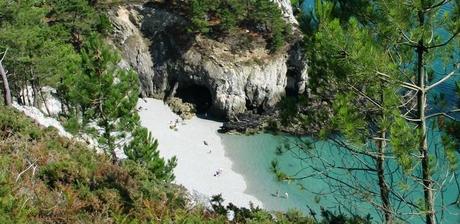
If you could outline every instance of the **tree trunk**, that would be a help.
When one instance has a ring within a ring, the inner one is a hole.
[[[427,96],[426,95],[426,89],[424,65],[424,56],[425,48],[423,45],[423,41],[420,41],[417,50],[417,84],[420,89],[422,89],[418,91],[417,97],[418,115],[419,121],[418,128],[421,134],[419,150],[422,157],[421,159],[422,165],[422,178],[424,195],[426,218],[426,224],[436,224],[433,193],[432,186],[433,188],[431,173],[429,166],[429,154],[427,140],[427,130],[426,117],[425,113]]]
[[[385,219],[385,223],[388,224],[392,224],[393,222],[393,215],[390,201],[390,197],[389,195],[390,191],[387,184],[386,185],[385,176],[385,170],[384,163],[385,159],[384,152],[385,154],[386,141],[384,140],[386,137],[386,132],[382,130],[381,137],[380,135],[381,140],[379,140],[377,145],[378,149],[377,168],[378,182],[380,190],[380,197],[381,199],[384,212]]]
[[[3,88],[4,102],[6,106],[11,106],[12,104],[12,100],[11,93],[8,81],[6,72],[1,62],[0,63],[0,74],[2,78],[3,86]]]
[[[388,224],[393,224],[393,213],[390,200],[390,190],[386,182],[385,175],[385,152],[387,144],[386,139],[387,137],[385,128],[381,127],[380,138],[377,143],[378,153],[376,164],[377,165],[377,169],[378,183],[380,191],[380,197],[382,202],[382,206],[384,211],[385,223]],[[380,100],[383,105],[384,99],[384,84],[383,81],[380,85]],[[381,116],[382,120],[385,120],[386,116],[384,111],[381,111]]]
[[[29,86],[27,81],[25,79],[25,90],[27,102],[27,106],[32,106],[32,103],[30,99],[30,94],[28,86],[29,88]]]
[[[40,109],[39,102],[39,96],[37,86],[37,78],[31,69],[32,76],[31,85],[33,93],[33,106],[39,109]]]
[[[106,138],[108,151],[107,153],[111,156],[112,162],[113,164],[117,164],[118,162],[118,158],[116,154],[115,147],[114,139],[112,137],[112,129],[110,126],[109,121],[106,120],[102,123],[104,123],[103,128],[104,126],[104,138]],[[102,119],[104,119],[103,117]]]
[[[43,91],[41,87],[37,87],[40,89],[38,91],[44,106],[46,111],[48,115],[48,116],[52,116],[52,115],[49,108],[47,104],[47,101],[43,93]]]
[[[419,148],[421,156],[422,168],[422,180],[423,186],[425,207],[426,217],[426,224],[436,224],[435,210],[434,206],[433,189],[433,183],[430,170],[429,163],[429,154],[427,140],[427,135],[426,114],[425,116],[426,108],[427,97],[426,88],[426,82],[424,66],[424,54],[427,50],[424,44],[423,36],[419,41],[416,48],[417,58],[417,85],[420,89],[417,94],[417,109],[419,121],[418,126],[419,133],[421,134],[420,139]],[[419,11],[418,13],[419,27],[424,27],[425,23],[425,12]]]

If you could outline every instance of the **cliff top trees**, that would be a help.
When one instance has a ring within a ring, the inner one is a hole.
[[[235,32],[238,29],[247,29],[261,35],[267,40],[268,44],[267,48],[273,53],[282,47],[289,34],[289,25],[284,20],[280,9],[273,1],[269,0],[188,0],[181,7],[186,13],[185,18],[190,20],[189,32],[205,34],[212,36],[217,36]]]
[[[37,105],[39,103],[46,103],[37,100],[41,98],[41,86],[48,86],[57,87],[62,73],[69,71],[78,66],[80,58],[78,54],[70,43],[69,34],[63,30],[56,28],[64,25],[57,23],[51,26],[46,16],[53,7],[46,7],[34,1],[22,1],[18,2],[6,1],[0,1],[0,17],[5,18],[0,21],[0,45],[9,49],[8,57],[3,62],[4,67],[8,69],[10,73],[10,79],[12,94],[19,102]],[[33,102],[28,98],[33,95]],[[32,89],[33,93],[28,92]]]

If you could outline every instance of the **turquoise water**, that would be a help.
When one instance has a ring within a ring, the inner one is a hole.
[[[363,216],[369,214],[371,215],[376,223],[381,223],[381,217],[369,203],[354,200],[357,198],[351,196],[353,192],[333,192],[329,184],[322,180],[314,177],[310,177],[298,182],[283,182],[277,181],[275,176],[270,169],[271,161],[278,158],[281,169],[289,174],[294,174],[303,168],[302,174],[308,175],[314,171],[308,168],[308,164],[295,157],[303,154],[284,153],[281,155],[277,155],[277,147],[285,143],[286,139],[292,142],[295,138],[287,136],[264,134],[251,135],[253,136],[233,135],[221,135],[226,151],[226,155],[234,162],[233,169],[244,176],[247,184],[247,188],[246,193],[253,195],[261,201],[267,210],[282,211],[286,211],[290,209],[298,209],[307,214],[312,210],[318,214],[321,206],[331,211],[358,214]],[[322,149],[320,156],[339,163],[352,163],[356,162],[355,158],[345,152],[332,147],[326,142],[321,142],[316,144],[317,148]],[[374,176],[365,176],[362,171],[355,181],[362,182],[364,187],[374,190],[379,190]],[[445,219],[442,223],[460,223],[458,215],[445,213]],[[449,202],[454,201],[457,196],[455,193],[455,185],[444,195],[448,196],[444,199]],[[421,191],[417,190],[417,192],[405,195],[406,198],[418,198],[422,197]],[[408,223],[422,223],[423,217],[412,216]],[[330,171],[331,175],[342,176],[347,174],[334,171]],[[289,198],[275,197],[277,190],[282,197],[286,191]],[[460,213],[460,210],[451,207],[450,211],[456,213]],[[421,189],[417,186],[408,186],[412,189]],[[392,188],[400,187],[395,184]],[[391,163],[386,165],[391,167]],[[400,209],[404,212],[404,207]]]
[[[281,155],[276,155],[277,147],[284,143],[288,137],[279,135],[275,136],[270,134],[258,134],[253,136],[233,135],[222,135],[223,142],[226,150],[226,155],[234,161],[233,169],[244,176],[248,186],[246,193],[256,196],[259,200],[263,202],[266,209],[277,211],[286,211],[290,209],[298,209],[307,214],[311,209],[317,213],[320,211],[320,206],[333,211],[345,211],[345,207],[339,205],[334,198],[334,194],[330,194],[331,190],[327,184],[319,179],[312,177],[300,182],[294,182],[278,181],[270,168],[271,163],[274,159],[278,160],[282,170],[289,174],[293,174],[299,171],[305,164],[290,153],[285,153]],[[353,202],[345,200],[340,201],[346,204],[353,213],[366,214],[374,212],[371,207],[362,204],[353,205]],[[284,196],[286,191],[289,198],[275,197],[277,190],[280,196]],[[301,173],[308,173],[309,169],[304,169]],[[328,156],[333,158],[333,155]]]

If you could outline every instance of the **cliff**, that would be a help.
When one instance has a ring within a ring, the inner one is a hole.
[[[164,98],[175,96],[197,105],[198,112],[208,112],[221,117],[229,118],[249,110],[261,113],[277,104],[285,94],[287,90],[296,94],[304,92],[308,79],[307,68],[302,51],[295,43],[295,38],[282,49],[275,53],[271,53],[265,48],[266,42],[256,34],[246,30],[240,30],[219,39],[213,39],[200,35],[191,35],[184,30],[186,22],[179,13],[158,7],[154,3],[144,5],[134,5],[120,6],[111,10],[109,14],[114,26],[115,30],[112,40],[122,53],[125,62],[139,73],[142,86],[142,95],[151,97]],[[277,0],[287,21],[296,26],[297,22],[292,14],[289,1]]]

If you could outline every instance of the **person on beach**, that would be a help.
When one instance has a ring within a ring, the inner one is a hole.
[[[216,177],[221,175],[223,171],[221,168],[219,168],[214,175]]]

